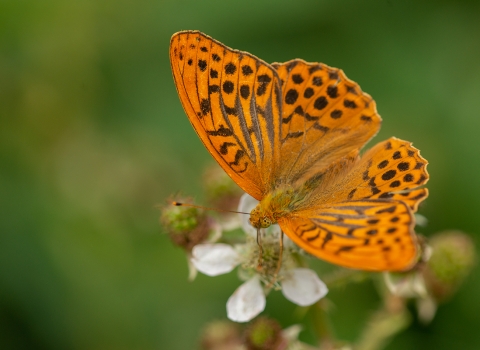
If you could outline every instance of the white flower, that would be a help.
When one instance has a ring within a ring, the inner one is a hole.
[[[328,291],[328,289],[313,270],[305,268],[296,268],[291,271],[290,276],[282,281],[282,293],[287,299],[300,306],[307,306],[311,305],[326,295]]]
[[[318,277],[316,273],[312,270],[305,268],[297,267],[286,272],[286,276],[280,283],[283,295],[289,300],[297,305],[304,306],[312,305],[326,295],[328,291],[327,287]],[[197,270],[209,276],[215,276],[230,272],[241,263],[241,258],[237,250],[227,244],[219,243],[215,244],[198,244],[193,248],[191,261]],[[227,301],[227,314],[229,319],[238,322],[247,322],[256,316],[265,309],[265,294],[258,274],[255,274],[240,286]]]
[[[191,263],[193,263],[197,270],[209,276],[215,276],[227,273],[231,271],[240,263],[239,254],[235,251],[233,247],[227,244],[220,243],[216,244],[212,244],[200,244],[195,246],[192,251]]]
[[[278,278],[284,297],[300,306],[307,306],[311,305],[326,295],[328,291],[327,286],[321,281],[313,270],[296,266],[290,257],[288,247],[294,245],[286,238],[284,244],[285,249],[279,276],[275,276],[267,270],[266,275],[259,272],[254,268],[247,268],[245,282],[239,287],[227,301],[227,314],[229,319],[238,322],[246,322],[252,319],[264,310],[266,303],[265,293],[262,282],[270,287],[273,279]],[[191,261],[197,270],[209,276],[214,276],[230,272],[238,265],[254,266],[258,259],[258,249],[254,239],[250,238],[249,243],[238,245],[234,247],[224,243],[212,244],[199,244],[193,248]],[[267,259],[266,247],[270,243],[277,244],[280,233],[279,225],[273,225],[267,231],[263,240],[264,260]],[[244,195],[240,200],[239,211],[250,212],[258,202],[248,195]],[[248,235],[255,238],[258,231],[249,224],[248,215],[241,215],[242,227]],[[252,263],[252,252],[254,261]]]
[[[258,276],[254,276],[249,280],[241,285],[230,297],[227,302],[227,317],[231,320],[237,322],[246,322],[252,319],[264,310],[266,303],[266,298],[264,293]]]

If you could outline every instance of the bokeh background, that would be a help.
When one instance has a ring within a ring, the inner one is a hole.
[[[195,349],[202,327],[209,321],[225,318],[225,302],[239,283],[234,273],[216,278],[200,276],[192,283],[187,281],[186,255],[172,245],[158,223],[159,211],[154,207],[175,191],[192,195],[202,204],[201,171],[211,160],[183,113],[173,82],[168,59],[168,44],[172,33],[185,29],[198,29],[235,48],[246,50],[269,62],[301,58],[341,68],[375,98],[384,123],[374,142],[393,135],[413,142],[430,162],[430,196],[420,211],[430,222],[421,232],[427,235],[446,229],[457,228],[469,233],[479,247],[480,180],[480,1],[361,0],[235,1],[155,0],[132,1],[120,0],[47,1],[7,0],[0,1],[0,348],[6,349]],[[480,272],[476,268],[459,293],[438,311],[436,319],[427,327],[416,322],[408,331],[395,338],[388,348],[480,349]],[[330,292],[333,319],[339,339],[353,340],[371,311],[377,307],[380,300],[372,283],[366,282]],[[279,292],[268,297],[266,314],[279,319],[283,326],[304,322]],[[301,337],[309,340],[308,326]]]

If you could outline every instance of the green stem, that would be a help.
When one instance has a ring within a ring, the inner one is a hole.
[[[325,311],[327,301],[325,299],[321,299],[311,307],[312,313],[312,321],[315,333],[317,337],[319,343],[320,349],[332,349],[335,342],[332,325]]]
[[[355,350],[381,350],[388,344],[392,337],[404,330],[412,323],[412,317],[406,308],[403,308],[395,312],[389,311],[385,308],[383,308],[372,315],[370,319],[367,323],[358,342],[353,348]]]

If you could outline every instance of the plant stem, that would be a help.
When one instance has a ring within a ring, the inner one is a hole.
[[[373,314],[364,329],[359,341],[353,348],[355,350],[382,350],[388,343],[392,337],[404,330],[409,326],[412,321],[412,317],[406,308],[402,308],[396,311],[389,311],[386,307]]]
[[[334,339],[333,329],[332,325],[325,311],[325,299],[322,299],[317,302],[311,307],[312,313],[312,321],[315,333],[317,337],[319,344],[320,349],[325,350],[334,349],[335,337]]]

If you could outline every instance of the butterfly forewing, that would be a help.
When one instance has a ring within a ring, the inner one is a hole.
[[[205,146],[234,181],[255,198],[260,199],[270,187],[275,167],[279,162],[279,139],[281,107],[279,103],[280,83],[276,72],[270,65],[247,53],[231,49],[196,30],[176,33],[171,39],[170,52],[171,64],[176,86],[183,106],[192,124]]]
[[[283,105],[282,118],[281,146],[282,164],[282,177],[296,180],[323,170],[331,164],[354,150],[359,150],[371,138],[378,132],[382,120],[376,111],[375,103],[370,96],[362,92],[358,84],[348,79],[341,70],[317,63],[308,63],[298,59],[281,64],[273,64],[282,80],[282,101]]]

